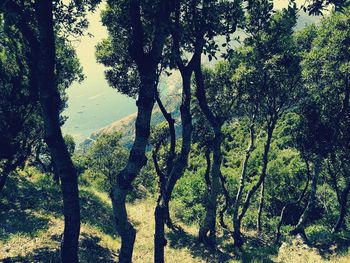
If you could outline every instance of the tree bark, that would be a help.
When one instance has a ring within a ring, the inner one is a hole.
[[[200,228],[199,233],[199,240],[202,242],[211,246],[215,246],[216,240],[216,221],[217,201],[218,195],[220,191],[220,175],[221,171],[220,171],[222,160],[221,144],[223,139],[223,135],[221,131],[221,126],[215,132],[213,143],[213,162],[211,172],[211,179],[210,192],[208,193],[208,197],[206,203],[206,215],[203,223]]]
[[[126,197],[128,190],[118,185],[112,190],[112,204],[115,220],[116,228],[121,238],[121,242],[122,242],[119,254],[119,263],[132,263],[132,255],[135,241],[136,237],[136,231],[132,225],[128,220],[126,208]]]
[[[350,182],[347,182],[345,189],[342,192],[340,196],[340,213],[336,223],[332,230],[333,234],[334,233],[340,232],[341,229],[347,212],[347,201],[350,190]]]
[[[264,179],[261,186],[261,191],[260,196],[259,207],[257,219],[257,233],[260,234],[262,230],[261,221],[262,212],[264,203],[264,199],[265,183],[265,179]]]
[[[229,229],[225,222],[224,221],[224,216],[226,212],[231,205],[232,201],[226,186],[226,179],[220,171],[219,177],[220,175],[220,180],[222,191],[223,189],[223,194],[225,199],[225,203],[223,208],[219,211],[219,218],[221,227],[226,231],[229,231]]]
[[[298,222],[294,229],[290,232],[293,236],[294,235],[300,234],[306,241],[307,239],[305,232],[305,224],[307,223],[310,213],[314,206],[316,197],[317,189],[318,178],[322,168],[322,161],[320,157],[316,157],[315,161],[314,162],[314,173],[311,184],[311,191],[309,197],[308,202],[305,209],[300,217]]]
[[[310,178],[311,178],[311,174],[309,164],[309,162],[306,158],[305,160],[307,171],[307,180],[304,188],[300,196],[296,202],[287,203],[282,209],[281,212],[280,217],[276,230],[276,239],[275,241],[276,245],[279,241],[281,236],[281,228],[283,224],[285,213],[288,207],[294,204],[297,205],[301,202],[305,195],[309,186]]]
[[[160,263],[164,262],[164,249],[167,243],[165,236],[164,225],[170,219],[169,212],[169,203],[175,185],[178,179],[182,176],[187,165],[191,145],[192,127],[192,121],[190,99],[191,101],[191,86],[192,64],[190,61],[190,64],[180,70],[182,77],[183,84],[182,101],[180,108],[182,127],[182,142],[180,155],[175,163],[172,167],[170,174],[166,175],[166,180],[163,189],[161,189],[155,212],[155,220],[154,251],[154,262]]]
[[[234,220],[234,226],[236,225],[235,229],[234,230],[235,245],[239,247],[243,244],[240,230],[241,222],[250,205],[250,201],[252,197],[261,185],[265,179],[268,162],[268,158],[272,137],[275,126],[275,123],[276,119],[274,119],[268,124],[267,131],[267,137],[264,149],[263,160],[263,165],[261,173],[258,181],[251,189],[247,194],[244,202],[243,205],[241,212],[236,220]]]
[[[65,225],[63,239],[61,246],[61,261],[71,263],[78,262],[78,242],[80,230],[80,210],[77,175],[66,146],[61,132],[59,112],[60,106],[60,100],[55,73],[55,60],[56,56],[55,43],[52,1],[48,0],[36,1],[35,10],[37,19],[38,27],[40,50],[39,49],[36,77],[38,85],[39,98],[42,109],[42,114],[44,122],[45,141],[49,148],[58,176],[61,180],[61,187],[63,198],[63,205]]]
[[[202,58],[198,57],[194,66],[194,70],[196,83],[196,96],[201,110],[207,119],[214,131],[213,148],[213,160],[211,172],[211,187],[206,203],[206,215],[203,223],[200,228],[199,233],[199,241],[203,242],[211,246],[215,246],[216,240],[216,221],[217,199],[220,189],[220,178],[222,157],[221,146],[223,139],[223,135],[221,129],[224,121],[220,116],[216,116],[209,106],[207,101],[202,70],[201,65],[201,59]]]
[[[129,12],[131,31],[131,37],[128,51],[131,57],[136,63],[140,77],[140,83],[137,104],[138,110],[135,125],[135,138],[132,146],[127,164],[117,177],[117,186],[112,191],[111,195],[116,227],[116,228],[122,239],[122,244],[119,255],[119,262],[124,263],[132,262],[132,256],[136,232],[133,226],[128,220],[125,203],[127,191],[132,188],[131,184],[147,161],[145,154],[146,146],[147,146],[150,133],[150,122],[157,92],[158,67],[161,60],[165,41],[168,35],[169,18],[172,11],[172,1],[160,1],[155,8],[156,14],[152,26],[154,30],[153,38],[150,43],[151,49],[146,52],[144,47],[145,39],[142,19],[141,4],[139,0],[130,0]]]
[[[132,256],[135,238],[136,238],[136,231],[132,225],[128,220],[126,209],[126,196],[129,189],[131,189],[131,184],[134,179],[142,168],[147,163],[145,152],[150,132],[150,124],[153,107],[155,102],[156,86],[155,84],[157,75],[154,68],[141,76],[141,82],[137,104],[138,110],[136,121],[135,123],[136,131],[134,143],[130,152],[129,158],[126,167],[117,175],[117,186],[112,190],[112,194],[111,196],[116,228],[122,239],[122,243],[119,255],[119,262],[124,263],[132,262]]]
[[[346,175],[344,177],[346,183],[345,187],[341,192],[338,186],[338,179],[337,177],[338,171],[334,170],[333,172],[329,161],[327,161],[328,174],[329,173],[331,177],[331,179],[332,185],[336,193],[338,202],[340,207],[340,213],[338,217],[337,221],[332,230],[333,233],[336,233],[340,231],[344,221],[346,215],[347,209],[347,201],[350,190],[350,181]],[[337,162],[336,161],[336,158],[334,152],[331,156],[333,163]]]
[[[241,222],[239,219],[239,211],[240,203],[242,198],[243,192],[245,186],[245,182],[247,170],[247,166],[252,152],[254,150],[255,138],[255,134],[254,123],[253,121],[250,127],[250,140],[249,145],[246,151],[245,157],[243,163],[242,170],[240,178],[239,188],[236,195],[233,212],[233,236],[235,244],[235,246],[239,247],[243,244],[243,240],[241,236],[240,228],[241,226]]]

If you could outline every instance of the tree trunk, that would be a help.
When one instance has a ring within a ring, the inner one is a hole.
[[[245,180],[246,176],[248,162],[250,158],[251,153],[254,149],[255,138],[255,134],[254,123],[252,123],[250,127],[250,140],[249,145],[247,149],[243,163],[243,165],[240,179],[239,188],[237,192],[234,206],[233,215],[233,236],[235,244],[235,246],[239,247],[243,244],[243,240],[241,236],[240,227],[241,227],[241,223],[239,219],[239,209],[242,196],[245,184]]]
[[[262,230],[261,223],[261,219],[262,213],[264,202],[264,198],[265,184],[265,180],[263,180],[261,187],[261,191],[260,198],[258,214],[257,219],[257,230],[258,234],[260,234]]]
[[[154,262],[160,263],[164,263],[164,249],[167,243],[165,236],[164,225],[169,222],[170,217],[169,208],[169,204],[174,187],[178,179],[182,176],[187,165],[191,145],[192,127],[192,120],[190,103],[191,97],[191,81],[192,69],[186,67],[180,71],[182,76],[183,85],[182,102],[180,107],[182,127],[182,142],[180,154],[176,162],[172,167],[171,172],[166,177],[166,183],[160,188],[160,194],[155,212],[155,224],[154,247]]]
[[[205,181],[206,185],[206,191],[209,193],[211,190],[211,181],[210,177],[211,165],[211,160],[210,153],[211,155],[211,150],[209,146],[208,145],[205,151],[206,166],[206,170],[204,176]]]
[[[126,196],[129,189],[131,189],[131,183],[138,174],[147,161],[145,154],[145,152],[150,132],[150,123],[152,114],[152,110],[155,102],[156,88],[157,90],[156,84],[157,73],[148,66],[148,70],[142,71],[141,82],[137,104],[138,110],[135,126],[135,137],[128,161],[124,169],[117,175],[117,186],[112,191],[112,195],[111,195],[116,228],[120,236],[121,236],[122,244],[119,255],[119,262],[124,263],[132,262],[132,256],[134,243],[136,236],[136,232],[133,226],[128,220],[126,209]]]
[[[332,230],[333,233],[336,233],[340,231],[344,221],[346,215],[347,209],[347,201],[350,190],[350,182],[347,182],[346,187],[342,192],[340,200],[340,213],[337,221],[333,229]]]
[[[60,108],[60,100],[55,73],[55,61],[56,55],[53,16],[52,9],[53,11],[52,1],[48,0],[36,1],[35,9],[37,18],[40,48],[39,50],[36,77],[38,85],[39,96],[44,124],[45,140],[49,148],[58,176],[61,180],[61,187],[63,198],[64,222],[65,220],[64,233],[61,248],[61,261],[72,263],[78,262],[78,242],[80,230],[80,210],[78,188],[77,175],[66,146],[61,132],[59,112]]]
[[[224,207],[219,211],[219,218],[221,227],[226,231],[229,231],[229,229],[225,222],[224,221],[224,216],[226,212],[230,206],[232,201],[228,191],[226,187],[226,179],[222,174],[220,171],[220,181],[223,192],[224,197],[225,201]]]
[[[165,223],[167,215],[167,210],[164,205],[165,204],[157,204],[157,206],[155,210],[155,225],[154,246],[154,262],[164,262],[164,249],[167,243],[165,236]]]
[[[309,217],[311,210],[313,209],[316,197],[317,190],[317,186],[318,178],[322,168],[322,162],[320,158],[321,157],[317,157],[314,162],[314,173],[311,184],[311,190],[308,201],[307,205],[298,222],[294,229],[290,232],[293,236],[294,235],[300,234],[306,241],[307,239],[304,229],[305,229],[305,225]]]
[[[112,203],[115,220],[117,230],[121,238],[121,243],[122,241],[121,248],[119,254],[119,263],[132,263],[132,256],[134,244],[136,236],[136,231],[132,225],[128,220],[126,208],[126,201],[127,189],[121,188],[118,184],[112,191]]]
[[[206,215],[203,223],[199,231],[199,241],[206,243],[211,246],[215,246],[216,232],[216,221],[217,199],[220,189],[220,179],[222,156],[221,148],[221,144],[223,139],[223,135],[221,130],[224,120],[221,116],[216,116],[210,108],[206,97],[206,93],[201,65],[201,60],[200,55],[195,62],[194,66],[194,70],[196,83],[196,96],[201,110],[207,119],[214,131],[213,150],[213,161],[211,173],[211,190],[208,194],[208,197],[206,203]]]
[[[213,144],[213,160],[211,176],[211,185],[209,194],[207,199],[206,210],[206,214],[204,222],[201,226],[199,232],[199,240],[203,242],[212,246],[215,246],[216,240],[216,221],[217,201],[218,195],[220,191],[220,175],[221,171],[220,171],[222,159],[221,144],[223,139],[223,135],[221,131],[221,127],[215,131],[215,134]]]
[[[307,171],[307,180],[304,188],[300,196],[296,202],[288,203],[282,208],[279,221],[276,230],[276,239],[275,241],[276,245],[279,241],[281,236],[281,228],[283,224],[285,213],[286,209],[287,211],[288,206],[290,206],[294,204],[296,205],[300,203],[304,197],[306,193],[309,186],[310,178],[311,178],[311,174],[309,165],[309,161],[306,159],[305,159]]]
[[[268,125],[267,132],[267,137],[264,149],[263,160],[263,164],[262,171],[261,173],[258,181],[251,189],[247,194],[240,214],[239,214],[238,218],[234,220],[234,225],[237,228],[241,226],[241,222],[250,205],[250,201],[252,197],[258,189],[265,179],[268,162],[268,158],[271,142],[274,129],[275,125],[275,119]],[[235,229],[234,232],[234,239],[236,236],[237,240],[237,242],[235,239],[235,243],[238,247],[242,245],[242,239],[240,236],[240,229]]]

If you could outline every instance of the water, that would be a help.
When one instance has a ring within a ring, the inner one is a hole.
[[[100,21],[99,11],[87,16],[90,22],[90,26],[88,32],[94,35],[94,37],[83,36],[79,42],[74,43],[78,56],[83,67],[86,78],[81,84],[75,83],[67,90],[68,98],[68,108],[62,113],[69,118],[62,128],[63,133],[72,135],[78,144],[88,137],[93,132],[136,111],[135,101],[128,97],[119,93],[107,85],[104,75],[105,66],[97,64],[95,57],[95,45],[100,41],[107,36],[106,30],[102,25]]]

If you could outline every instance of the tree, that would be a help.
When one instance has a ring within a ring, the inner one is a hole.
[[[171,143],[167,169],[167,173],[158,172],[160,179],[160,194],[155,212],[156,222],[155,245],[155,262],[164,262],[164,246],[167,244],[164,236],[164,222],[169,222],[169,203],[175,185],[178,180],[183,174],[186,167],[191,146],[192,128],[191,103],[191,77],[194,71],[196,63],[200,63],[200,58],[203,52],[208,52],[213,55],[217,46],[211,42],[214,35],[224,34],[224,26],[227,34],[232,33],[235,29],[236,18],[231,21],[224,19],[240,12],[239,1],[231,2],[225,1],[221,2],[217,1],[192,1],[190,5],[185,1],[176,1],[171,35],[172,39],[172,51],[170,55],[170,67],[175,67],[179,69],[182,79],[182,100],[180,108],[181,116],[182,133],[181,150],[175,161],[174,157],[175,149],[174,139],[171,139]],[[170,131],[173,130],[172,121],[163,109],[162,112],[168,122]],[[172,131],[170,135],[175,133]],[[156,157],[154,159],[156,164]]]
[[[207,182],[210,183],[207,201],[206,202],[206,215],[203,223],[200,228],[199,235],[200,240],[208,244],[215,245],[216,227],[216,221],[217,199],[220,192],[221,171],[222,155],[221,145],[224,138],[222,130],[223,125],[234,115],[232,112],[237,103],[238,93],[236,86],[232,83],[230,79],[236,65],[233,63],[218,63],[213,71],[209,69],[201,71],[197,69],[196,74],[196,82],[197,86],[196,95],[199,106],[203,114],[207,119],[211,129],[213,136],[210,142],[210,149],[213,153],[213,161],[211,167],[211,173],[210,178],[206,177]]]
[[[131,188],[131,184],[146,162],[145,152],[150,132],[150,121],[157,91],[159,72],[159,67],[163,57],[163,49],[169,33],[170,14],[173,10],[172,1],[142,1],[138,0],[124,1],[118,1],[110,0],[104,13],[102,19],[109,32],[109,38],[97,46],[97,60],[110,68],[106,73],[107,79],[111,85],[123,93],[132,96],[137,96],[137,103],[138,111],[135,125],[136,129],[134,142],[132,146],[127,164],[117,177],[117,186],[113,189],[112,198],[113,209],[116,222],[116,228],[122,239],[122,244],[119,256],[119,262],[131,262],[136,232],[132,225],[128,220],[125,204],[127,192]]]
[[[99,136],[89,149],[87,155],[89,162],[88,166],[94,173],[98,173],[103,175],[106,181],[105,186],[106,190],[111,194],[116,183],[116,177],[120,170],[124,167],[127,160],[127,149],[122,146],[121,141],[121,134],[117,133],[104,133]]]
[[[39,101],[43,123],[44,137],[45,141],[50,149],[50,153],[54,163],[54,168],[55,172],[60,179],[64,206],[65,226],[61,249],[61,260],[64,262],[78,262],[78,241],[80,229],[80,213],[77,176],[62,135],[60,126],[61,122],[60,116],[61,102],[57,78],[59,69],[57,59],[55,29],[59,29],[65,19],[61,21],[54,20],[54,11],[62,14],[66,13],[58,7],[62,4],[61,0],[54,3],[49,0],[43,0],[20,2],[13,0],[9,0],[1,3],[0,7],[5,16],[19,31],[24,39],[25,45],[28,50],[28,55],[29,81],[31,84],[31,90],[34,95],[33,101]],[[86,11],[86,7],[77,10],[76,14],[84,14]],[[78,24],[76,28],[84,28],[84,25]],[[78,3],[83,5],[89,1],[83,1]],[[73,21],[70,25],[72,29],[75,24]],[[74,7],[77,1],[71,1]],[[74,9],[70,9],[72,16]],[[69,18],[69,15],[62,17]]]
[[[1,54],[0,59],[0,83],[1,87],[0,96],[0,165],[1,172],[0,183],[0,191],[4,188],[8,175],[25,161],[32,152],[32,147],[41,131],[41,124],[39,114],[39,108],[36,102],[31,101],[32,96],[28,79],[28,71],[26,61],[22,58],[26,56],[26,50],[18,33],[10,26],[5,24],[1,18],[1,30],[5,33],[1,34],[0,49]]]
[[[340,11],[349,6],[350,4],[349,0],[307,0],[302,6],[303,10],[311,15],[322,15],[324,11],[328,8],[333,6],[335,10],[336,11]]]
[[[177,19],[174,24],[182,27],[176,27],[183,35],[179,39],[178,32],[173,33],[174,45],[177,51],[175,54],[178,59],[181,58],[180,46],[185,51],[190,51],[194,52],[188,67],[191,67],[190,72],[195,72],[196,82],[196,96],[198,99],[200,107],[211,124],[216,123],[215,116],[211,113],[206,101],[201,65],[201,53],[207,54],[210,61],[219,51],[219,47],[214,38],[218,36],[225,36],[227,41],[230,42],[230,36],[236,30],[236,26],[241,14],[241,1],[193,1],[192,5],[188,5],[184,4],[184,8],[179,6]],[[205,239],[210,227],[214,238],[215,234],[215,223],[211,224],[216,218],[216,212],[212,213],[213,209],[216,211],[216,200],[219,188],[214,186],[215,192],[212,199],[215,204],[209,208],[208,214],[210,215],[204,224],[204,228],[200,232],[200,239]],[[218,173],[218,169],[216,169],[213,185],[217,186],[218,180],[216,180]],[[219,155],[215,163],[215,167],[219,167],[221,162]],[[178,66],[181,72],[181,60],[177,59]],[[221,135],[216,138],[219,146]],[[180,14],[183,16],[184,21],[182,22]],[[183,8],[183,14],[181,14],[181,8]],[[219,150],[220,146],[215,148]]]
[[[12,170],[19,166],[23,165],[25,161],[35,159],[35,164],[41,164],[45,171],[53,171],[49,150],[43,141],[43,125],[41,116],[39,103],[35,94],[35,88],[29,80],[29,51],[25,44],[21,35],[18,31],[11,23],[11,19],[6,15],[4,22],[1,26],[3,31],[1,43],[2,54],[1,65],[2,78],[1,79],[1,115],[2,121],[1,130],[3,147],[0,148],[6,156],[2,156],[3,169],[1,179],[0,188],[4,187],[7,177]],[[61,37],[56,36],[57,54],[57,80],[61,98],[60,113],[66,106],[66,97],[65,90],[75,81],[83,81],[82,69],[76,56],[75,51],[71,45]],[[40,157],[45,156],[47,162],[45,166]],[[65,118],[61,118],[61,124],[63,124]]]
[[[240,212],[237,207],[234,209],[233,220],[234,230],[233,234],[236,246],[241,246],[243,242],[240,231],[241,222],[250,204],[251,199],[257,190],[261,187],[260,211],[258,212],[257,225],[258,230],[261,230],[261,219],[260,219],[264,198],[264,184],[269,158],[269,153],[274,130],[278,121],[288,110],[292,109],[301,91],[299,62],[300,60],[296,50],[292,35],[296,20],[296,9],[295,5],[289,6],[288,8],[274,14],[272,12],[272,4],[269,0],[258,3],[251,1],[248,5],[247,19],[244,25],[245,30],[249,33],[249,37],[245,40],[246,56],[243,63],[244,70],[240,69],[237,73],[243,72],[242,78],[249,85],[256,88],[256,90],[250,89],[250,91],[254,93],[247,96],[254,96],[252,102],[258,93],[258,110],[256,113],[265,127],[266,137],[262,159],[263,161],[260,174],[253,186],[247,193]],[[236,197],[235,207],[241,204],[242,183],[245,177],[247,167],[247,163],[254,143],[254,129],[250,129],[251,136],[250,143],[242,169],[241,182],[241,186]]]
[[[350,57],[349,48],[350,44],[349,15],[349,9],[346,9],[342,12],[335,12],[329,17],[323,19],[320,26],[316,29],[314,39],[309,40],[310,46],[309,52],[306,53],[302,63],[303,69],[303,76],[305,80],[305,84],[309,92],[309,99],[312,103],[313,111],[315,116],[311,116],[304,114],[306,120],[313,118],[319,122],[323,129],[319,136],[313,136],[318,146],[310,147],[308,150],[317,155],[321,160],[326,159],[325,165],[330,178],[330,183],[336,193],[339,203],[340,211],[338,220],[334,227],[333,231],[338,232],[341,228],[346,214],[347,200],[350,190],[350,183],[347,164],[349,160],[349,138],[348,133],[350,125],[349,96],[350,92],[349,73]]]

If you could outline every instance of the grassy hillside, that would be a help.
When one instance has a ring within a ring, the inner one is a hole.
[[[49,176],[38,173],[35,169],[28,169],[10,178],[0,201],[0,262],[59,262],[59,247],[63,228],[62,205],[59,188]],[[257,238],[253,237],[255,233],[246,233],[247,243],[242,250],[233,250],[231,238],[225,238],[220,232],[219,249],[215,253],[196,243],[197,226],[184,226],[179,220],[175,220],[184,230],[177,233],[168,232],[167,236],[169,243],[166,249],[166,256],[167,262],[288,262],[350,262],[350,257],[345,249],[349,242],[349,237],[339,236],[336,243],[329,243],[328,237],[324,236],[316,247],[311,248],[297,239],[283,244],[279,250],[268,242],[262,237]],[[114,229],[111,205],[107,194],[97,191],[94,187],[85,185],[80,187],[82,214],[82,224],[80,240],[80,256],[81,262],[116,262],[120,241]],[[134,262],[153,262],[153,243],[154,223],[153,216],[155,200],[151,196],[146,199],[128,205],[130,217],[137,230],[137,236],[134,253]],[[327,241],[327,246],[321,243]]]

